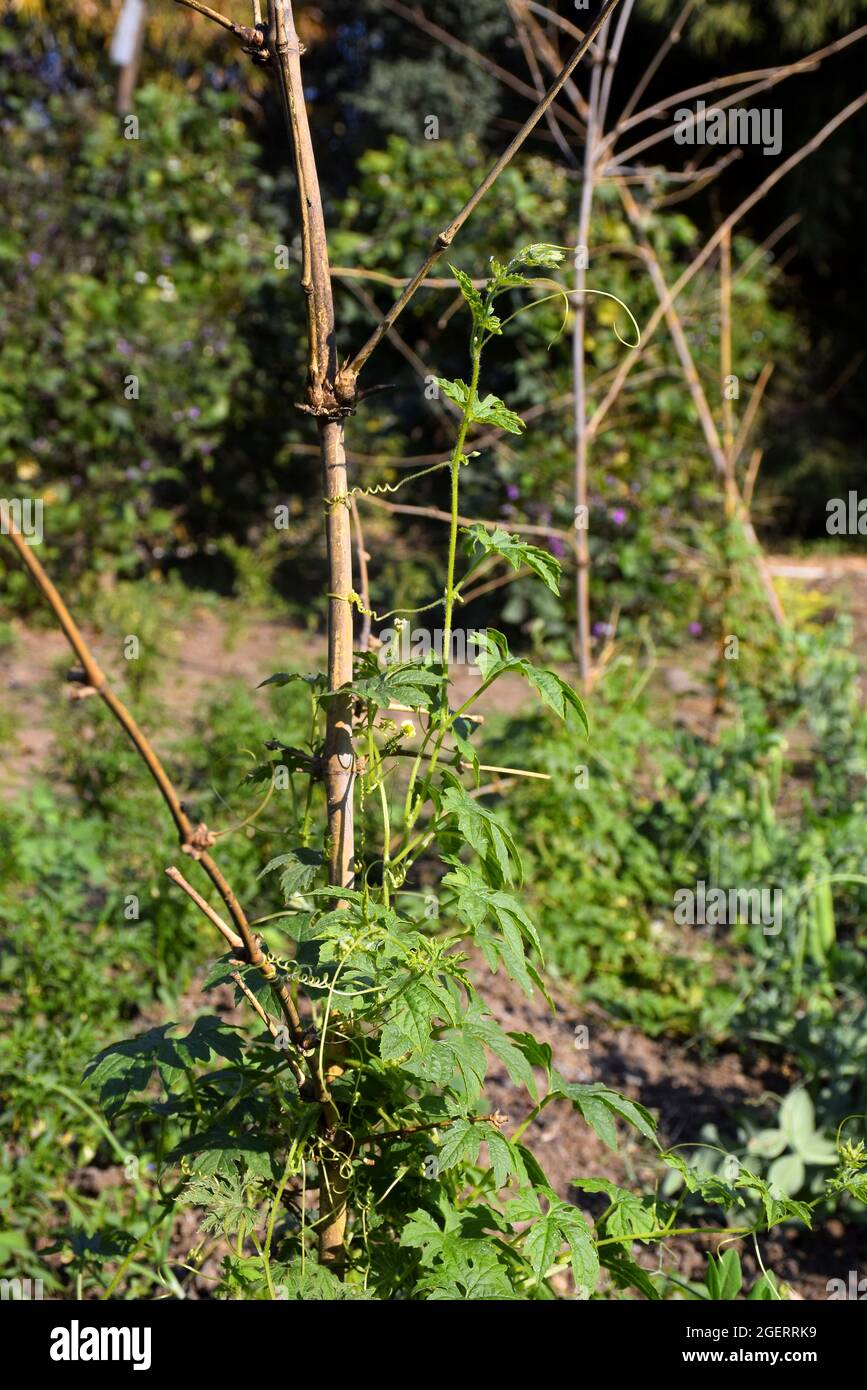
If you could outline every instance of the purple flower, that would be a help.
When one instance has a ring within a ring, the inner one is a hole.
[[[190,407],[187,413],[190,419],[197,419],[201,415],[201,411],[199,407],[195,406]]]
[[[202,454],[208,455],[212,453],[214,449],[214,444],[207,441],[201,441],[198,446]]]
[[[614,629],[611,624],[602,622],[595,622],[592,629],[594,635],[598,637],[608,637],[613,635]]]
[[[191,351],[193,348],[193,344],[192,340],[184,340],[180,345],[180,351],[185,353]]]
[[[152,467],[152,461],[146,458],[140,461],[139,467],[142,472],[148,472]]]
[[[565,546],[562,539],[558,536],[551,535],[547,538],[548,542],[548,547],[551,552],[556,558],[561,559],[565,554]]]
[[[515,507],[510,504],[503,504],[500,510],[501,514],[504,518],[513,517],[516,511]]]
[[[520,497],[519,488],[514,484],[508,484],[506,488],[506,494],[510,501],[514,502]]]
[[[610,519],[617,527],[624,525],[627,519],[627,511],[623,508],[619,507],[613,509],[610,513]]]
[[[123,338],[121,338],[116,341],[116,348],[117,352],[124,356],[128,356],[131,354],[132,350],[131,346],[127,340]]]
[[[697,637],[701,635],[703,630],[701,622],[693,621],[688,626],[688,632],[693,636]]]

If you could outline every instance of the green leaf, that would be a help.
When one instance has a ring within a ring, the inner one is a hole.
[[[558,1072],[554,1071],[552,1093],[568,1099],[609,1148],[617,1149],[616,1131],[611,1120],[612,1115],[620,1116],[653,1142],[657,1143],[653,1118],[645,1108],[600,1083],[585,1084],[567,1083]]]
[[[323,857],[320,851],[302,847],[298,847],[273,859],[263,868],[258,877],[262,877],[279,868],[283,870],[280,876],[281,889],[287,902],[296,894],[303,894],[313,886],[317,872],[321,866]]]
[[[445,986],[427,975],[415,975],[407,971],[400,971],[391,984],[390,1010],[380,1036],[380,1054],[383,1060],[394,1060],[409,1052],[424,1052],[429,1045],[431,1031],[434,1021],[439,1018],[451,1023],[457,1022],[455,1003]]]
[[[511,657],[505,637],[493,628],[477,634],[478,666],[486,682],[490,683],[500,675],[509,672],[521,675],[528,680],[539,693],[544,703],[565,721],[571,713],[576,713],[586,733],[590,731],[585,708],[580,698],[568,683],[555,672],[535,666],[524,658]]]
[[[574,711],[589,734],[589,724],[584,704],[573,688],[555,672],[535,667],[525,660],[521,660],[514,668],[520,674],[524,675],[539,693],[543,701],[561,719],[565,721],[569,712]]]
[[[250,1186],[257,1187],[256,1183],[241,1179],[233,1166],[231,1173],[225,1178],[215,1174],[188,1183],[182,1194],[184,1202],[205,1209],[200,1224],[202,1230],[210,1234],[220,1234],[230,1239],[240,1232],[246,1237],[255,1230],[259,1220],[259,1212],[256,1202],[251,1200]],[[261,1190],[257,1195],[262,1198]]]
[[[421,664],[404,664],[396,667],[387,667],[380,675],[357,679],[345,685],[337,692],[331,692],[322,698],[327,699],[350,692],[366,702],[384,710],[393,704],[405,705],[414,709],[429,708],[434,704],[443,684],[443,674]]]
[[[556,557],[550,552],[532,544],[498,526],[491,530],[479,523],[463,529],[466,537],[464,544],[467,555],[474,560],[473,569],[485,555],[496,554],[506,559],[515,572],[525,566],[538,576],[552,593],[559,596],[561,566]]]
[[[602,1266],[608,1270],[616,1286],[622,1289],[634,1288],[644,1295],[649,1301],[657,1301],[662,1297],[648,1274],[638,1265],[636,1261],[619,1246],[608,1246],[599,1251]]]
[[[375,1295],[367,1292],[358,1285],[350,1285],[342,1281],[328,1268],[309,1259],[303,1261],[299,1258],[282,1267],[272,1266],[272,1279],[279,1299],[287,1301],[373,1301]]]
[[[477,423],[495,426],[515,435],[520,435],[525,429],[524,423],[518,415],[508,409],[502,400],[490,393],[481,400],[476,392],[471,395],[470,388],[465,382],[458,380],[452,381],[437,377],[437,384],[444,395],[456,402],[466,414],[469,423]]]
[[[552,269],[557,268],[564,258],[565,253],[563,249],[552,244],[540,243],[535,243],[522,248],[509,262],[509,269],[518,265],[523,265],[529,267],[542,267]]]
[[[499,887],[502,882],[521,881],[521,864],[516,844],[509,830],[491,810],[472,798],[461,783],[447,773],[450,783],[442,796],[441,813],[445,818],[454,817],[459,833],[480,857]]]
[[[438,1155],[438,1168],[441,1173],[461,1163],[477,1164],[480,1145],[485,1136],[482,1126],[460,1118],[449,1128]]]
[[[428,1083],[451,1089],[467,1109],[473,1105],[483,1090],[487,1069],[487,1051],[492,1052],[504,1065],[512,1083],[525,1087],[532,1098],[536,1098],[535,1079],[527,1059],[500,1026],[486,1011],[482,1002],[475,999],[456,1015],[451,1026],[403,1065],[415,1075],[423,1076]]]
[[[511,1144],[499,1131],[491,1126],[486,1126],[484,1137],[487,1143],[489,1158],[494,1178],[495,1186],[498,1190],[504,1187],[509,1176],[516,1171]]]
[[[740,1259],[735,1249],[730,1249],[718,1258],[712,1255],[708,1256],[708,1268],[706,1282],[709,1295],[713,1301],[731,1301],[736,1299],[741,1289],[743,1280]]]
[[[523,1252],[530,1264],[537,1279],[542,1280],[551,1268],[563,1243],[562,1237],[556,1223],[551,1219],[550,1212],[541,1216],[526,1233],[523,1244]]]
[[[479,290],[473,284],[471,277],[465,272],[450,264],[450,268],[471,311],[476,328],[486,333],[497,334],[501,333],[501,320],[486,307]]]
[[[114,1115],[124,1106],[130,1093],[145,1091],[155,1070],[159,1073],[167,1092],[197,1063],[208,1062],[214,1055],[233,1062],[240,1062],[243,1055],[242,1042],[235,1030],[214,1015],[198,1018],[186,1037],[175,1039],[168,1036],[169,1030],[177,1026],[174,1022],[158,1026],[134,1038],[116,1043],[101,1051],[87,1066],[84,1075],[100,1088],[100,1102],[108,1114]]]
[[[587,1290],[587,1298],[594,1291],[599,1276],[599,1261],[595,1245],[585,1220],[577,1209],[550,1194],[548,1211],[538,1216],[524,1238],[523,1253],[530,1262],[537,1279],[542,1280],[551,1269],[564,1243],[569,1245],[572,1266],[576,1284]],[[514,1219],[520,1219],[510,1203],[507,1209]]]
[[[271,1179],[273,1172],[270,1142],[259,1134],[232,1135],[220,1127],[197,1133],[178,1143],[166,1156],[168,1162],[183,1159],[187,1168],[204,1175],[221,1175],[230,1177],[237,1172],[254,1178]]]
[[[531,1097],[536,1098],[536,1087],[532,1069],[526,1057],[492,1016],[487,1013],[481,1001],[474,1000],[461,1017],[462,1028],[497,1056],[506,1068],[510,1078],[515,1085],[524,1085]]]
[[[324,689],[327,685],[327,677],[320,673],[303,675],[299,673],[276,672],[261,682],[257,688],[261,688],[272,685],[281,687],[294,682],[302,682],[314,688]]]
[[[781,1297],[776,1278],[772,1271],[766,1271],[752,1288],[747,1296],[747,1301],[780,1301]]]
[[[552,1050],[549,1044],[540,1042],[532,1034],[524,1032],[510,1032],[509,1036],[523,1054],[532,1067],[543,1069],[550,1084],[552,1060]]]
[[[488,394],[482,399],[475,397],[472,407],[471,422],[490,425],[504,430],[509,433],[516,435],[522,434],[526,427],[524,422],[519,415],[507,408],[504,402],[494,394]]]
[[[768,1129],[750,1137],[747,1144],[747,1152],[765,1158],[770,1159],[778,1157],[787,1148],[787,1137],[782,1129]]]
[[[541,953],[541,948],[536,930],[521,902],[508,891],[491,887],[476,873],[462,865],[443,878],[444,885],[454,888],[456,893],[455,906],[459,917],[471,930],[490,968],[495,972],[501,960],[510,976],[517,981],[528,996],[532,995],[534,982],[542,984],[536,968],[529,965],[525,957],[524,940]],[[483,927],[483,923],[492,917],[502,933],[501,939]]]
[[[452,1235],[444,1245],[442,1263],[423,1276],[418,1285],[418,1290],[433,1300],[479,1300],[490,1301],[511,1300],[517,1297],[505,1266],[501,1263],[497,1248],[491,1241],[461,1239]]]
[[[604,1192],[608,1198],[610,1208],[605,1220],[605,1229],[608,1234],[624,1238],[629,1241],[655,1230],[662,1222],[655,1199],[646,1199],[605,1179],[593,1179],[575,1178],[571,1185],[587,1192]]]
[[[779,1126],[789,1139],[794,1141],[812,1135],[815,1131],[815,1111],[808,1092],[800,1087],[794,1089],[787,1094],[781,1104],[779,1114]]]

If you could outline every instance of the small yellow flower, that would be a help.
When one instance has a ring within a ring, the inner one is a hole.
[[[412,737],[416,732],[415,726],[412,720],[406,719],[401,722],[400,727],[401,733],[406,737]]]

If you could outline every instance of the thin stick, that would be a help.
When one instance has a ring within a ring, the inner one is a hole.
[[[451,513],[436,508],[407,504],[392,503],[379,496],[361,493],[357,495],[359,499],[391,512],[417,516],[445,522],[451,522]],[[541,536],[558,536],[574,544],[574,538],[572,532],[551,525],[525,524],[509,522],[510,529],[516,533]],[[457,519],[460,526],[482,525],[488,529],[496,529],[501,523],[482,518],[472,518],[459,515]]]
[[[624,0],[624,4],[619,16],[613,39],[605,59],[605,68],[598,105],[597,122],[600,134],[604,132],[614,74],[618,63],[626,29],[634,7],[634,0]]]
[[[756,448],[752,452],[745,479],[743,492],[744,504],[747,510],[751,509],[756,482],[763,457],[763,450]]]
[[[353,668],[352,543],[350,510],[339,502],[349,494],[343,419],[355,403],[355,380],[337,366],[334,302],[322,196],[306,105],[300,46],[291,0],[270,0],[271,23],[285,120],[291,144],[298,187],[302,245],[302,284],[308,307],[308,380],[304,409],[316,418],[319,431],[328,565],[328,689],[333,693],[351,682]],[[327,702],[322,769],[327,805],[327,852],[329,883],[338,888],[353,887],[355,854],[354,790],[355,776],[351,697],[340,694]],[[349,1141],[340,1109],[331,1096],[323,1061],[325,1032],[315,1063],[311,1061],[321,1113],[320,1132],[329,1152],[320,1162],[320,1216],[317,1224],[320,1261],[340,1271],[345,1259],[344,1239],[348,1215],[345,1155]]]
[[[726,458],[727,480],[733,471],[734,427],[734,409],[729,387],[732,373],[732,319],[731,306],[732,284],[732,258],[731,233],[730,228],[721,240],[720,251],[720,361],[723,420],[723,446]]]
[[[803,220],[802,212],[796,212],[787,218],[760,244],[754,249],[734,274],[735,282],[748,275],[754,264],[768,252],[791,230]]]
[[[361,520],[354,495],[350,500],[350,506],[355,537],[355,552],[358,566],[360,593],[363,609],[362,625],[359,637],[359,651],[366,652],[369,648],[372,622],[368,567],[368,559]]]
[[[165,870],[166,876],[178,885],[217,929],[224,938],[232,950],[239,951],[244,950],[244,942],[223,920],[210,905],[184,877],[175,866],[170,866]]]
[[[532,41],[552,74],[557,75],[562,64],[562,59],[557,48],[551,41],[543,28],[532,12],[535,6],[527,2],[524,18]],[[588,104],[574,80],[571,78],[564,84],[563,91],[568,96],[580,118],[586,122],[588,111]],[[585,38],[584,32],[573,25],[572,36],[580,42]],[[600,46],[594,42],[589,50],[592,56],[596,56]]]
[[[255,1012],[268,1029],[272,1037],[276,1038],[279,1030],[277,1026],[267,1013],[256,997],[243,980],[238,971],[230,972],[232,979]]]
[[[586,270],[580,258],[576,270],[575,316],[572,337],[572,353],[574,408],[573,476],[576,555],[576,654],[582,691],[585,695],[589,694],[592,676],[591,667],[589,540],[587,526],[578,524],[579,517],[588,515],[589,440],[587,415],[586,358],[584,341],[586,322],[586,298],[583,293],[586,283]],[[602,133],[597,121],[601,84],[601,55],[594,57],[590,86],[588,122],[577,238],[579,255],[589,244],[596,169],[596,149],[598,136]]]
[[[392,325],[412,298],[432,267],[450,245],[478,204],[486,194],[538,124],[583,58],[597,34],[613,12],[620,0],[606,0],[586,36],[569,59],[542,100],[451,223],[439,233],[430,252],[409,284],[366,342],[345,369],[347,375],[357,376]]]
[[[30,547],[20,534],[12,530],[9,537],[38,587],[49,604],[83,669],[89,685],[97,692],[127,734],[156,784],[175,822],[182,850],[198,862],[211,880],[227,907],[236,927],[247,958],[251,964],[267,972],[268,966],[260,945],[234,892],[208,851],[212,838],[205,825],[193,826],[171,781],[147,738],[128,709],[114,693],[59,593]],[[303,1026],[286,987],[277,986],[294,1041],[303,1034]],[[272,965],[270,973],[277,974]]]
[[[749,438],[761,401],[774,370],[774,363],[768,361],[763,366],[752,393],[732,447],[732,468],[737,464]]]
[[[826,57],[836,54],[867,35],[867,26],[863,26],[831,44],[784,67],[759,70],[755,73],[738,74],[699,85],[666,99],[659,107],[650,109],[645,113],[638,113],[627,125],[636,125],[647,116],[656,116],[671,108],[678,102],[683,102],[745,80],[750,81],[755,77],[761,79],[738,90],[717,103],[717,109],[724,110],[755,95],[773,88],[792,76],[815,70]],[[671,124],[625,150],[618,152],[618,163],[626,163],[636,155],[664,141],[679,129],[678,124]],[[697,123],[698,113],[692,113],[688,121],[684,122],[683,129],[689,129]],[[624,129],[618,128],[608,143],[608,149],[623,135]]]
[[[622,130],[632,115],[638,103],[673,46],[680,41],[685,24],[699,0],[688,0],[675,22],[669,34],[648,66],[623,109],[617,122],[617,129]]]
[[[246,44],[264,51],[266,41],[264,34],[258,29],[248,26],[237,24],[216,11],[196,0],[175,0],[175,2],[200,14],[240,38]]]
[[[343,279],[362,279],[371,280],[393,288],[404,289],[409,282],[410,277],[398,277],[374,270],[332,265],[330,271],[332,277]],[[448,289],[453,291],[458,288],[458,282],[452,277],[430,277],[422,282],[419,288]],[[471,281],[475,288],[484,288],[488,282],[484,279],[476,279]]]

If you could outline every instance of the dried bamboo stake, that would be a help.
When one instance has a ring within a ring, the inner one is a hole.
[[[730,499],[733,479],[734,415],[733,399],[730,390],[732,371],[732,322],[731,305],[732,283],[732,260],[731,229],[728,228],[720,244],[720,361],[723,426],[723,448],[725,456],[727,505]]]
[[[572,338],[574,417],[574,453],[573,476],[576,553],[576,653],[582,694],[588,695],[591,683],[589,538],[588,531],[588,446],[585,337],[586,319],[586,267],[583,253],[589,244],[596,171],[596,142],[600,132],[597,125],[605,34],[593,59],[590,87],[582,185],[577,237],[576,290],[573,300],[575,311]]]
[[[337,369],[333,294],[321,192],[304,96],[300,46],[290,0],[271,0],[272,43],[276,57],[285,117],[292,145],[298,186],[302,236],[302,286],[306,298],[309,337],[307,393],[303,410],[316,418],[319,429],[329,578],[328,654],[328,685],[331,692],[351,682],[353,642],[351,534],[343,419],[351,411],[355,389]],[[350,699],[346,697],[328,702],[323,771],[327,802],[330,883],[340,887],[351,887],[354,879],[353,751]]]
[[[724,576],[722,589],[721,626],[718,643],[714,714],[718,718],[723,714],[727,680],[726,652],[728,612],[734,590],[731,551],[731,527],[736,511],[736,483],[734,459],[734,409],[731,391],[732,379],[732,260],[731,229],[728,228],[720,244],[720,381],[723,421],[723,450],[725,466],[724,486],[725,526],[723,545]]]
[[[308,376],[305,402],[300,408],[315,418],[319,429],[328,563],[328,688],[331,693],[351,683],[353,673],[352,546],[343,420],[353,410],[355,383],[337,368],[334,303],[322,198],[304,94],[300,46],[291,0],[270,0],[270,42],[275,54],[285,119],[292,148],[298,189],[302,240],[302,288],[306,298],[308,326]],[[352,738],[351,696],[328,700],[323,769],[327,805],[329,882],[338,888],[352,888],[354,881],[354,791],[355,759]],[[318,1234],[320,1262],[341,1270],[344,1262],[347,1213],[349,1136],[340,1127],[340,1116],[332,1102],[323,1112],[320,1132],[325,1155],[319,1165],[320,1180]],[[329,1056],[331,1076],[337,1071],[336,1058]]]
[[[690,392],[713,464],[731,495],[733,514],[738,517],[753,558],[759,580],[774,619],[785,630],[787,622],[762,549],[749,515],[745,508],[734,478],[729,481],[729,471],[717,428],[693,360],[682,322],[674,303],[673,293],[667,285],[662,269],[644,228],[640,212],[627,186],[619,179],[615,181],[638,244],[642,247],[650,275],[665,315],[668,328]]]
[[[88,686],[102,699],[130,739],[154,780],[176,825],[182,850],[199,863],[219,893],[237,928],[237,938],[249,962],[270,976],[276,974],[273,964],[269,965],[237,897],[209,852],[213,837],[204,824],[193,826],[173,785],[148,739],[126,706],[114,693],[62,598],[28,543],[17,531],[11,529],[9,538],[39,589],[51,607],[84,672]],[[293,1042],[301,1041],[303,1026],[287,987],[274,983]]]

